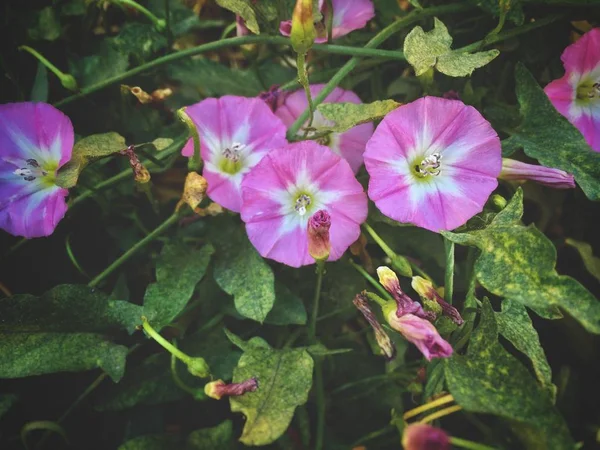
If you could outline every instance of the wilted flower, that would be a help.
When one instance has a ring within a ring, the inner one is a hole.
[[[68,194],[68,190],[57,186],[55,182],[57,170],[70,160],[74,139],[73,127],[68,117],[49,104],[25,102],[0,105],[0,228],[14,235],[30,238],[45,236],[52,234],[58,223],[65,215],[67,208],[65,198]]]
[[[335,153],[340,155],[347,160],[355,174],[362,164],[366,144],[373,133],[374,127],[372,123],[364,123],[342,133],[331,133],[318,139],[319,143],[326,145]],[[275,113],[288,127],[309,107],[306,95],[302,89],[288,95],[283,103],[275,109]],[[359,97],[351,91],[335,88],[325,99],[323,103],[351,103],[358,104],[362,103]],[[333,125],[320,112],[316,110],[312,124],[318,134],[319,128],[323,128]],[[311,97],[316,97],[324,87],[324,84],[310,85]],[[309,131],[308,136],[312,135],[315,131]]]
[[[380,348],[387,359],[390,360],[394,358],[396,353],[396,349],[395,346],[381,325],[377,320],[369,307],[367,297],[363,294],[357,294],[353,302],[353,303],[362,314],[374,330],[377,343]]]
[[[331,218],[330,240],[331,246],[330,260],[337,260],[360,235],[360,225],[367,217],[367,199],[362,187],[355,178],[347,162],[324,147],[312,141],[303,141],[277,149],[267,154],[245,178],[242,184],[243,198],[241,217],[245,223],[249,238],[261,255],[294,267],[315,263],[308,251],[307,224],[309,219],[316,211],[323,210],[328,212]]]
[[[329,231],[331,226],[331,218],[328,212],[324,210],[320,210],[311,216],[308,222],[307,232],[308,236],[308,250],[310,255],[317,261],[325,261],[329,256],[331,247]]]
[[[205,178],[195,172],[189,172],[186,177],[184,188],[181,199],[178,203],[176,209],[179,210],[179,208],[185,204],[188,204],[191,209],[195,211],[205,197],[208,186]]]
[[[463,224],[474,215],[480,212],[492,191],[497,187],[497,178],[501,170],[501,146],[497,134],[477,110],[458,101],[432,97],[424,97],[409,104],[403,105],[386,115],[367,144],[364,156],[366,168],[370,175],[368,194],[383,214],[399,222],[410,223],[433,231],[450,230]]]
[[[239,396],[249,392],[255,392],[258,388],[258,382],[257,378],[253,377],[240,383],[232,383],[228,384],[221,380],[210,382],[205,385],[204,391],[207,396],[217,400],[221,399],[224,396]]]
[[[544,90],[555,108],[573,124],[583,135],[593,150],[600,151],[600,28],[594,28],[585,34],[576,42],[565,49],[561,57],[565,70],[565,75],[561,78],[553,81],[546,86]]]
[[[445,431],[427,424],[415,423],[408,425],[404,430],[402,438],[402,445],[405,450],[450,450],[451,448],[449,437]]]
[[[421,352],[428,361],[434,358],[450,357],[453,352],[451,345],[440,336],[435,326],[428,321],[412,314],[406,314],[399,316],[393,309],[389,309],[386,313],[386,319],[391,327],[402,334],[406,339],[414,344]]]
[[[201,142],[201,155],[204,162],[203,176],[208,183],[208,195],[212,200],[233,211],[239,212],[241,207],[241,182],[245,175],[271,150],[287,144],[285,137],[286,128],[263,101],[257,98],[249,98],[234,96],[224,96],[218,99],[209,98],[186,108],[186,112],[193,121],[199,133]],[[193,156],[193,143],[191,138],[182,150],[182,154],[189,157]]]
[[[151,177],[150,173],[142,163],[139,158],[135,152],[135,146],[130,144],[126,149],[121,151],[120,153],[128,158],[131,167],[133,172],[135,181],[142,184],[150,182]]]
[[[540,165],[534,165],[507,158],[503,158],[502,163],[502,170],[499,179],[521,181],[531,180],[548,187],[559,189],[567,189],[576,187],[573,175],[559,169],[545,167]]]
[[[413,300],[405,293],[401,289],[399,281],[395,273],[389,268],[381,265],[377,270],[379,281],[383,286],[392,296],[396,302],[395,312],[399,317],[406,314],[414,314],[420,317],[432,320],[435,320],[435,314],[428,311],[424,311],[422,306],[417,302]]]
[[[333,13],[332,34],[332,38],[336,39],[345,35],[355,30],[363,28],[367,23],[371,19],[375,16],[374,6],[372,0],[332,0]],[[324,0],[319,0],[319,9],[323,16],[322,22],[317,25],[317,36],[314,42],[321,43],[327,41],[327,31],[326,29],[328,18],[331,13],[327,7],[327,2]],[[280,33],[289,37],[292,29],[292,20],[280,22]]]
[[[443,314],[451,318],[453,322],[460,326],[465,322],[456,308],[446,302],[435,289],[431,282],[419,276],[413,276],[411,284],[414,290],[423,298],[437,303],[441,308]]]

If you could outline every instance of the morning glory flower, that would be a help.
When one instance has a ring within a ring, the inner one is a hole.
[[[507,158],[503,158],[502,163],[502,169],[499,179],[525,182],[523,181],[531,180],[548,187],[559,189],[570,189],[576,187],[573,175],[559,169],[545,167],[540,165],[536,165],[525,163],[520,161]]]
[[[367,144],[364,156],[366,168],[370,175],[368,194],[383,214],[399,222],[408,223],[433,231],[448,230],[456,228],[481,211],[490,194],[497,186],[497,180],[502,168],[501,146],[498,136],[491,126],[476,109],[457,100],[450,100],[434,97],[425,97],[400,107],[386,115]]]
[[[339,259],[345,251],[360,236],[360,225],[367,217],[367,198],[360,183],[356,180],[348,162],[325,147],[313,141],[303,141],[270,151],[243,180],[241,218],[245,222],[249,239],[261,255],[293,267],[297,267],[315,263],[308,250],[308,220],[318,211],[323,210],[330,215],[330,261]]]
[[[369,20],[375,16],[374,6],[372,0],[332,0],[333,13],[332,32],[332,38],[336,39],[358,29],[364,28]],[[323,17],[322,22],[314,25],[317,29],[317,37],[314,42],[321,43],[327,41],[327,19],[330,13],[327,8],[327,2],[324,0],[319,0],[319,9]],[[290,36],[292,20],[280,22],[280,33],[286,36]]]
[[[57,170],[69,161],[74,143],[74,132],[71,122],[67,116],[49,104],[25,102],[0,105],[0,227],[11,234],[28,238],[47,236],[52,234],[58,223],[65,215],[67,208],[65,198],[68,194],[68,190],[55,184]]]
[[[241,207],[241,184],[244,177],[270,150],[284,146],[287,142],[285,138],[286,128],[262,99],[233,96],[224,96],[220,98],[209,98],[186,108],[186,113],[190,116],[197,128],[201,142],[201,155],[204,162],[203,175],[208,183],[207,194],[213,201],[234,212],[239,212]],[[190,138],[182,150],[182,154],[189,157],[193,156],[193,143]]]
[[[553,81],[546,86],[544,90],[555,108],[573,124],[581,132],[592,149],[600,152],[600,28],[594,28],[585,34],[576,42],[565,49],[561,57],[565,70],[565,75],[561,78]]]
[[[404,338],[415,345],[428,361],[434,358],[443,358],[450,357],[453,352],[451,345],[441,337],[433,324],[424,319],[412,314],[406,314],[399,316],[393,309],[384,312],[386,320],[391,327],[402,334]]]
[[[342,133],[333,133],[318,139],[319,143],[326,145],[335,153],[340,155],[347,160],[355,174],[362,164],[366,144],[373,133],[374,127],[372,123],[364,123]],[[284,101],[276,107],[275,113],[289,128],[295,121],[308,107],[308,102],[304,90],[299,90],[286,96]],[[325,99],[323,103],[351,103],[358,104],[362,103],[360,99],[355,93],[336,87]],[[334,124],[324,118],[320,112],[316,110],[312,126],[317,130],[308,132],[308,136],[318,133],[320,129]],[[310,85],[311,94],[313,98],[320,93],[325,85],[321,84]],[[299,135],[303,135],[305,131],[299,131]]]

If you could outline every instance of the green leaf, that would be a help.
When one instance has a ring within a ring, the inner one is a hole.
[[[383,118],[387,114],[397,108],[401,104],[392,100],[383,100],[366,104],[344,103],[323,103],[318,105],[317,109],[326,119],[334,122],[334,125],[325,128],[332,131],[341,133],[348,130],[359,124],[370,122]]]
[[[543,349],[540,343],[538,334],[534,327],[530,318],[524,306],[512,300],[507,299],[502,302],[502,311],[496,314],[496,319],[499,333],[503,336],[521,352],[527,356],[531,361],[536,376],[541,385],[548,393],[551,399],[554,399],[556,394],[556,387],[552,383],[552,373]]]
[[[34,20],[32,24],[27,31],[31,40],[39,40],[56,41],[61,35],[61,26],[56,13],[56,7],[48,6],[36,12]]]
[[[516,145],[523,148],[527,155],[538,160],[543,166],[558,168],[573,174],[577,182],[590,200],[600,200],[600,153],[592,151],[582,135],[572,124],[555,109],[544,92],[539,86],[532,75],[520,62],[516,67],[517,95],[523,118],[523,122],[515,134],[508,139],[511,147]]]
[[[163,34],[157,31],[153,24],[134,22],[127,22],[121,29],[118,35],[112,40],[112,44],[120,53],[134,57],[141,63],[147,60],[159,51],[167,46],[167,39]]]
[[[222,7],[238,15],[244,19],[246,26],[252,33],[256,34],[260,34],[259,26],[250,0],[216,0],[217,4]]]
[[[593,255],[593,251],[591,245],[585,242],[578,241],[570,238],[567,238],[565,242],[568,245],[575,248],[579,253],[584,263],[585,267],[589,273],[595,277],[600,282],[600,258]]]
[[[185,450],[230,450],[233,446],[233,425],[231,421],[227,420],[214,427],[196,430],[189,434],[186,443]]]
[[[0,299],[0,309],[2,313],[2,320],[0,324],[0,332],[100,332],[115,329],[127,329],[130,334],[134,332],[137,325],[141,323],[142,307],[124,301],[110,300],[108,295],[90,288],[84,285],[59,285],[46,292],[40,297],[24,294]]]
[[[275,282],[275,289],[276,299],[272,309],[268,314],[265,320],[266,323],[277,325],[305,325],[307,320],[307,315],[305,307],[301,299],[286,286],[283,283]]]
[[[171,450],[175,448],[180,448],[180,439],[177,435],[167,434],[158,434],[154,435],[145,435],[136,437],[127,441],[118,447],[118,450]]]
[[[109,342],[101,335],[89,333],[36,333],[32,334],[18,333],[0,333],[0,378],[17,378],[59,372],[72,372],[89,370],[100,367],[116,382],[122,378],[125,370],[125,361],[128,350],[126,347]]]
[[[538,446],[527,448],[540,448],[561,450],[574,448],[574,443],[563,419],[555,408],[547,392],[531,376],[528,370],[499,344],[496,318],[489,302],[484,300],[480,324],[472,336],[466,356],[456,355],[444,360],[446,380],[450,392],[458,404],[468,411],[496,415],[504,418],[511,422],[517,422],[526,425],[530,439],[534,439]]]
[[[119,51],[115,46],[112,38],[108,38],[103,40],[95,53],[89,56],[74,58],[70,64],[70,72],[75,76],[81,87],[88,87],[102,82],[126,71],[129,65],[129,59],[128,55]]]
[[[522,25],[524,21],[524,16],[521,3],[521,0],[504,1],[510,7],[506,17],[516,25]],[[495,17],[499,17],[501,10],[500,4],[502,0],[469,0],[469,2],[492,14]]]
[[[156,268],[156,282],[149,285],[144,296],[144,313],[148,318],[153,327],[158,330],[169,324],[183,309],[191,298],[197,284],[204,277],[214,250],[210,243],[198,249],[192,246],[185,245],[178,241],[168,241],[163,247]]]
[[[262,323],[272,308],[275,300],[274,276],[271,267],[267,264],[250,243],[245,236],[241,236],[240,230],[237,230],[236,236],[228,236],[229,242],[225,243],[220,250],[214,269],[214,278],[218,285],[227,293],[234,296],[235,307],[240,315]]]
[[[406,37],[403,50],[408,62],[413,66],[416,75],[420,76],[433,67],[442,73],[455,77],[470,75],[474,70],[487,64],[499,54],[498,50],[493,50],[471,54],[451,50],[452,39],[446,27],[439,19],[435,18],[433,30],[426,32],[419,26],[412,29]]]
[[[516,301],[532,309],[539,315],[546,318],[559,318],[560,314],[556,307],[564,309],[591,333],[600,333],[600,303],[589,291],[573,278],[559,275],[555,270],[556,258],[556,250],[551,241],[533,225],[523,226],[519,221],[523,213],[523,194],[520,188],[504,210],[495,217],[489,226],[484,229],[462,233],[441,232],[445,237],[458,244],[476,246],[481,250],[481,254],[476,261],[474,269],[478,280],[486,289],[496,295]]]
[[[56,181],[57,185],[66,188],[70,188],[76,185],[80,174],[88,164],[94,160],[122,151],[126,148],[125,138],[115,132],[110,132],[99,134],[91,135],[80,140],[75,143],[70,161],[59,170]]]
[[[233,381],[237,383],[255,376],[258,380],[259,386],[255,392],[250,392],[238,397],[230,397],[231,411],[236,412],[241,412],[246,416],[246,420],[240,441],[247,445],[265,445],[273,442],[285,432],[291,422],[296,407],[306,403],[312,382],[313,361],[307,351],[302,349],[289,349],[277,350],[270,348],[256,346],[246,350],[242,356],[234,373]]]
[[[48,98],[48,78],[47,69],[45,65],[38,61],[36,74],[32,88],[30,96],[30,100],[33,102],[47,102]]]

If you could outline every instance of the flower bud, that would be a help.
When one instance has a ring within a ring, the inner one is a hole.
[[[413,276],[411,284],[414,290],[425,300],[437,303],[441,308],[443,314],[451,318],[452,321],[459,326],[465,322],[456,308],[444,301],[444,300],[435,289],[431,282],[419,276]]]
[[[239,396],[244,394],[247,392],[255,392],[258,388],[258,382],[257,378],[253,377],[240,383],[232,383],[228,384],[221,380],[217,380],[206,384],[204,390],[205,394],[209,397],[218,400],[225,396]]]
[[[408,425],[404,430],[402,440],[402,445],[405,450],[449,450],[451,449],[449,437],[447,433],[441,429],[427,424],[414,423]]]
[[[308,233],[308,250],[310,255],[317,261],[325,261],[329,256],[331,248],[329,231],[331,226],[331,218],[329,213],[324,210],[319,210],[309,218],[307,227]]]
[[[435,327],[428,321],[413,314],[405,314],[400,317],[393,311],[389,311],[385,317],[391,327],[402,334],[408,341],[413,343],[421,352],[428,361],[434,358],[450,357],[453,352],[451,345],[442,338]]]
[[[521,181],[531,180],[548,187],[559,189],[568,189],[576,187],[573,175],[558,169],[545,167],[540,165],[534,165],[507,158],[503,158],[502,163],[502,170],[499,179]]]
[[[398,317],[400,317],[406,314],[413,314],[419,317],[425,318],[429,320],[433,320],[436,318],[435,314],[429,311],[424,311],[422,307],[419,303],[414,301],[407,295],[401,289],[399,281],[396,275],[392,270],[385,266],[381,266],[377,268],[377,272],[380,282],[396,301],[397,307],[395,313]]]
[[[353,301],[354,304],[373,328],[378,345],[382,351],[387,360],[391,360],[395,357],[396,351],[394,344],[375,317],[370,308],[366,296],[362,293],[357,295]]]
[[[316,33],[313,16],[313,0],[297,0],[293,13],[292,20],[290,37],[293,49],[299,54],[306,54],[309,49],[311,48],[316,37]]]
[[[201,378],[205,378],[210,376],[210,369],[208,365],[205,360],[201,357],[191,357],[186,363],[189,373],[193,375]]]

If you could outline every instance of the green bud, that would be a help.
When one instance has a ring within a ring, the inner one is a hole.
[[[407,277],[412,277],[413,273],[412,268],[408,260],[404,257],[400,255],[396,255],[391,261],[392,267],[401,275]]]
[[[210,376],[210,370],[208,365],[204,359],[200,357],[192,357],[186,362],[189,373],[195,376],[202,378],[206,378]]]
[[[313,0],[297,0],[292,17],[292,24],[290,37],[293,49],[299,54],[306,54],[307,52],[312,46],[316,37],[316,32],[314,24],[313,11]]]

